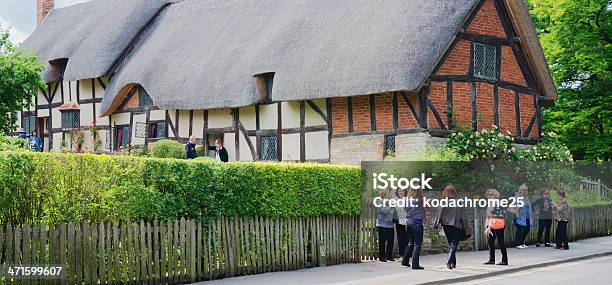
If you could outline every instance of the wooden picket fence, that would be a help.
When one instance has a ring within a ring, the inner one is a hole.
[[[291,270],[327,264],[328,265],[361,261],[359,241],[359,217],[328,216],[328,217],[276,219],[263,217],[247,218],[223,218],[208,224],[183,219],[179,221],[127,223],[61,223],[49,226],[43,225],[3,226],[0,230],[0,265],[63,265],[67,273],[66,278],[59,280],[14,280],[29,284],[117,284],[121,283],[178,284],[265,272]]]

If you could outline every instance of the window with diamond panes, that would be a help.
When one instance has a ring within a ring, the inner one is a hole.
[[[31,135],[31,132],[35,130],[36,130],[36,117],[32,116],[24,116],[23,119],[23,127],[26,133],[26,134]]]
[[[396,144],[395,140],[396,136],[395,135],[385,136],[385,156],[394,156],[396,151]]]
[[[263,136],[259,139],[261,139],[260,146],[261,144],[261,160],[277,160],[277,137],[273,136]]]
[[[61,123],[62,129],[66,130],[69,129],[78,129],[80,126],[80,112],[78,111],[65,111],[61,113]]]
[[[497,50],[496,46],[474,43],[474,76],[481,78],[495,80],[497,77],[496,63],[497,59]]]

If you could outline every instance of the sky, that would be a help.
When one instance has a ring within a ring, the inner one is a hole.
[[[11,42],[19,43],[26,39],[29,34],[31,34],[36,27],[36,0],[0,0],[0,29],[4,30],[9,29]],[[89,0],[55,0],[55,8],[60,8],[88,1]]]

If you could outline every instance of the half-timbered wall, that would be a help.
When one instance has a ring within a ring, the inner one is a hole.
[[[472,15],[431,77],[430,92],[428,96],[428,128],[441,130],[458,129],[470,129],[474,130],[488,128],[494,125],[499,127],[504,132],[509,132],[520,142],[533,142],[539,137],[540,123],[539,101],[543,98],[535,85],[522,50],[520,37],[516,35],[503,2],[498,0],[483,0],[476,13]],[[496,57],[496,77],[485,79],[474,74],[475,65],[474,44],[483,44],[495,47]]]

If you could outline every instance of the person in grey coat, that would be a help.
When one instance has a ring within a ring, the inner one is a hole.
[[[467,220],[464,208],[460,207],[439,207],[434,222],[433,228],[437,230],[441,224],[449,245],[449,256],[446,265],[448,269],[456,268],[456,252],[460,241],[464,241],[471,236],[471,228],[469,223]],[[447,185],[443,191],[443,198],[456,199],[458,194],[456,189],[451,185]]]
[[[395,209],[386,204],[381,207],[376,207],[376,225],[378,234],[379,246],[379,261],[384,262],[390,261],[394,261],[392,253],[393,249],[394,237],[394,225]],[[384,190],[379,193],[379,197],[383,199],[388,199],[389,196],[388,191]]]

